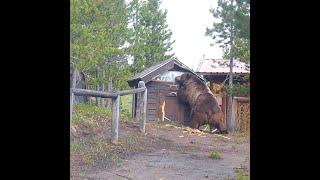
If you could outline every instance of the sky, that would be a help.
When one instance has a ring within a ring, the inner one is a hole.
[[[206,27],[211,28],[213,23],[213,17],[209,10],[211,8],[215,8],[217,5],[217,0],[162,0],[161,9],[167,9],[167,22],[169,27],[172,32],[172,40],[176,40],[173,46],[173,51],[178,59],[179,60],[191,68],[195,70],[200,61],[205,55],[205,58],[222,58],[223,53],[222,49],[217,46],[209,46],[213,42],[211,38],[205,35]]]

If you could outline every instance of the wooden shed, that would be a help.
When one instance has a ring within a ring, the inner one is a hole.
[[[137,88],[139,81],[144,81],[146,85],[148,94],[147,95],[147,121],[154,121],[158,120],[167,119],[174,121],[178,121],[183,124],[188,125],[190,121],[189,115],[191,110],[188,104],[184,104],[179,101],[177,96],[178,86],[174,82],[175,77],[187,72],[193,74],[201,80],[205,81],[202,77],[178,60],[176,59],[170,59],[159,63],[147,69],[142,72],[137,74],[131,79],[128,82],[131,87]],[[136,117],[137,96],[133,96],[132,107],[133,117]]]

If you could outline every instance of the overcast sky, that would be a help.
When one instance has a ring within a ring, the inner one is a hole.
[[[211,13],[209,11],[210,8],[215,8],[217,5],[217,0],[162,0],[161,9],[167,9],[168,12],[167,17],[167,23],[173,34],[171,39],[176,41],[173,45],[173,51],[178,59],[184,63],[191,68],[195,69],[200,61],[203,57],[204,54],[206,58],[222,58],[223,53],[222,49],[217,46],[211,47],[209,43],[213,41],[209,37],[205,36],[206,27],[211,27],[213,22],[213,18]]]

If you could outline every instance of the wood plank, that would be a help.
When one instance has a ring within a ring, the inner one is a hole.
[[[156,121],[157,118],[155,117],[150,117],[146,120],[151,121]]]
[[[250,98],[246,97],[234,97],[233,99],[238,101],[239,102],[248,102],[249,103],[250,102]]]
[[[147,105],[147,109],[154,110],[156,110],[157,109],[156,104],[157,103],[148,103]]]
[[[150,97],[153,98],[151,97],[156,97],[157,93],[153,92],[155,93],[148,93],[148,98]]]
[[[148,98],[147,102],[148,100],[148,103],[157,103],[157,100],[154,98]]]
[[[156,110],[152,110],[148,109],[148,113],[151,113],[156,114]]]

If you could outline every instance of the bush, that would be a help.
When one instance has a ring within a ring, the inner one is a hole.
[[[237,96],[242,96],[249,97],[250,95],[250,86],[245,84],[241,84],[237,83],[236,85],[235,83],[231,89],[229,86],[225,86],[222,91],[224,92],[222,93],[231,94]]]
[[[221,159],[221,157],[219,151],[215,150],[213,150],[210,155],[209,157],[213,159]]]

